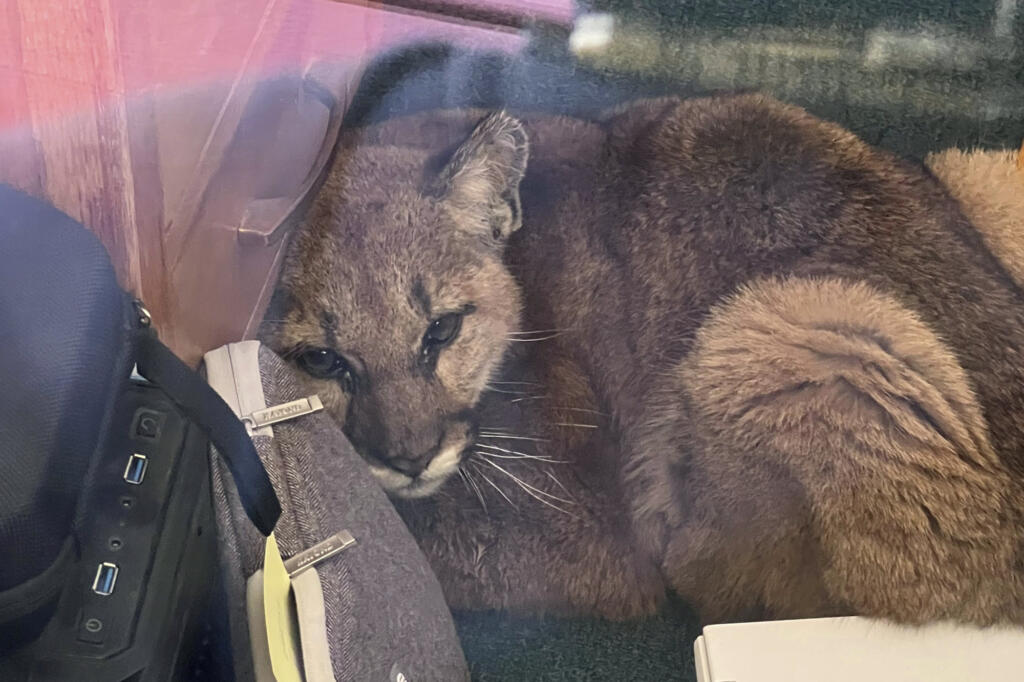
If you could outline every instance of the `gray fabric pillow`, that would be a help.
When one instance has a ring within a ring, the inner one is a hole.
[[[364,463],[329,416],[320,411],[252,431],[254,441],[284,509],[274,534],[285,559],[345,529],[352,534],[357,544],[315,565],[323,595],[326,643],[335,680],[382,681],[467,680],[469,675],[451,617],[438,582],[417,544]],[[221,458],[212,457],[213,493],[230,616],[236,676],[239,681],[259,678],[259,655],[254,668],[249,628],[246,616],[246,584],[262,567],[265,540],[247,520]],[[254,341],[228,345],[206,355],[206,373],[211,384],[242,417],[266,406],[273,406],[308,397],[293,369],[268,349]],[[302,631],[304,656],[316,656],[315,638]],[[311,661],[306,661],[307,680],[318,676],[309,672]]]

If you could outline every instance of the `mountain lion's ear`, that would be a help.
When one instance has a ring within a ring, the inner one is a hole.
[[[438,177],[439,188],[456,217],[459,228],[487,235],[496,240],[504,240],[522,224],[519,186],[526,169],[528,157],[528,136],[521,122],[502,111],[488,116],[479,123],[470,136],[458,149]]]

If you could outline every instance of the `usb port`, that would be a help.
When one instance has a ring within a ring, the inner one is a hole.
[[[130,484],[137,485],[141,483],[144,477],[147,467],[148,462],[146,456],[134,452],[131,456],[124,472],[124,480]]]
[[[110,595],[114,589],[118,573],[118,568],[116,564],[105,562],[99,565],[97,571],[92,587],[93,591],[98,594],[105,596]]]

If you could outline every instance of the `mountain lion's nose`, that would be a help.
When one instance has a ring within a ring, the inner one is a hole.
[[[430,456],[421,456],[416,458],[400,457],[395,457],[389,460],[389,465],[393,468],[411,477],[415,477],[424,471],[429,463],[431,458]]]

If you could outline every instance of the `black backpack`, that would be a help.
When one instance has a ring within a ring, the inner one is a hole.
[[[281,511],[274,490],[242,424],[210,387],[158,341],[146,310],[119,287],[105,249],[87,229],[53,207],[0,184],[0,551],[0,679],[149,680],[181,678],[188,661],[182,652],[199,621],[216,571],[216,538],[209,492],[208,441],[215,445],[235,481],[245,513],[265,536],[271,532]]]

